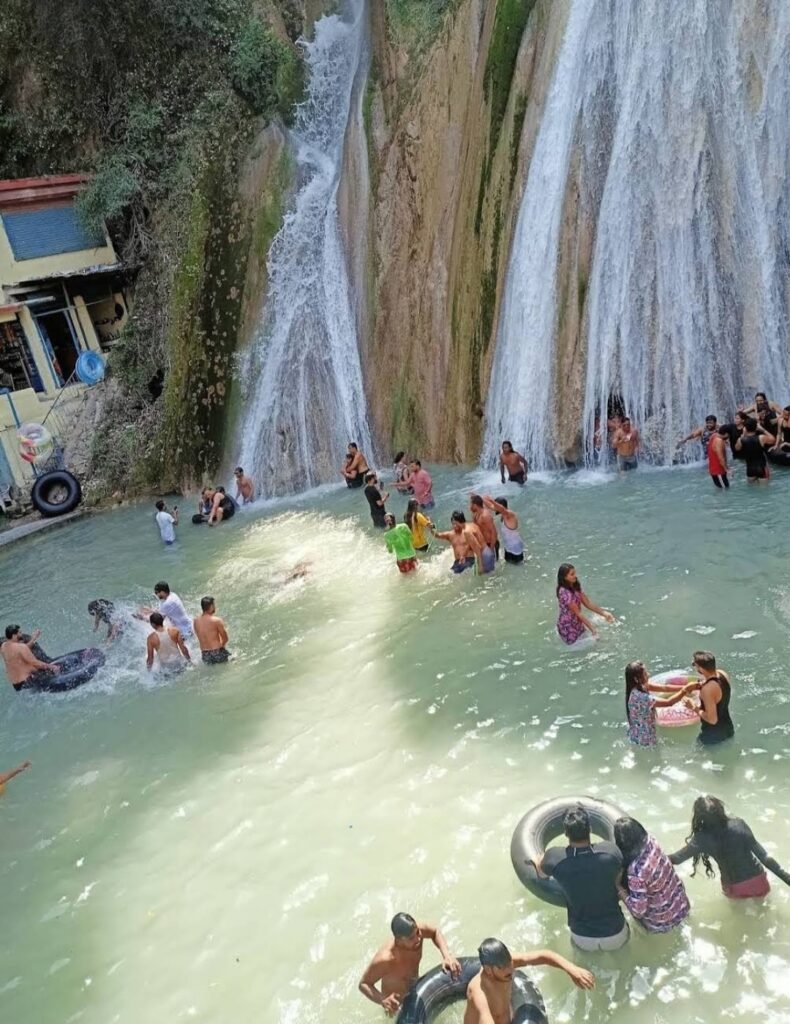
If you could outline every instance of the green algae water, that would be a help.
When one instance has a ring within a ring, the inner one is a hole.
[[[550,796],[590,793],[612,800],[640,819],[670,851],[684,842],[694,796],[711,791],[746,818],[779,861],[790,865],[788,630],[790,606],[784,514],[790,479],[778,473],[767,488],[747,488],[741,472],[730,493],[715,493],[703,468],[605,477],[582,473],[506,489],[520,518],[530,561],[483,579],[449,574],[450,549],[436,546],[415,578],[401,578],[358,493],[336,490],[246,511],[218,530],[181,525],[177,547],[164,551],[148,506],[88,518],[1,552],[3,619],[41,628],[50,655],[93,643],[87,601],[105,596],[127,605],[152,600],[151,585],[164,578],[193,611],[203,593],[213,593],[229,628],[235,663],[163,680],[144,671],[144,627],[135,623],[109,652],[106,669],[89,685],[64,696],[16,695],[6,683],[0,691],[0,768],[31,758],[34,767],[10,784],[0,804],[0,1020],[20,1024],[160,1024],[264,1021],[282,1024],[360,1024],[382,1016],[355,991],[358,978],[398,908],[442,925],[456,954],[471,954],[485,935],[498,935],[514,949],[550,946],[596,972],[598,989],[582,994],[556,972],[536,971],[552,1020],[648,1024],[726,1019],[790,1022],[790,893],[778,880],[764,903],[728,903],[716,882],[682,868],[693,915],[676,936],[639,935],[618,953],[590,955],[571,950],[562,910],[538,902],[519,885],[509,861],[509,838],[518,819],[533,803]],[[654,672],[686,665],[695,647],[711,648],[733,676],[734,743],[700,752],[688,730],[670,731],[655,751],[632,750],[625,740],[622,674],[626,661],[641,656]],[[554,633],[556,568],[571,559],[592,599],[614,609],[619,621],[586,650],[565,650]],[[467,504],[470,489],[504,492],[492,475],[447,470],[436,473],[437,522]],[[310,563],[306,580],[282,582],[298,562]],[[426,946],[425,969],[438,961]]]

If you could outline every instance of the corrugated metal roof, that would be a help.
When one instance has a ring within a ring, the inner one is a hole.
[[[64,206],[4,213],[0,214],[15,260],[21,261],[65,253],[99,248],[106,244],[102,232],[88,232],[79,219],[72,203]]]

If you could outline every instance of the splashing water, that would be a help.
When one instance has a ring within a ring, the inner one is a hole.
[[[740,0],[711,5],[704,0],[669,5],[660,0],[573,0],[534,150],[513,240],[488,403],[483,463],[492,464],[501,438],[510,437],[538,468],[557,463],[566,431],[580,431],[580,448],[589,463],[594,457],[595,418],[605,421],[610,397],[617,397],[644,431],[655,461],[670,462],[678,436],[701,423],[708,412],[728,417],[744,398],[763,388],[781,398],[789,382],[786,267],[790,230],[788,161],[790,142],[786,114],[790,100],[790,9],[778,0],[767,0],[759,12]],[[556,338],[563,315],[559,271],[567,196],[573,195],[575,166],[579,165],[579,208],[589,210],[595,238],[579,341],[583,367],[581,390],[558,378]],[[576,422],[560,422],[570,409]]]
[[[265,494],[293,493],[338,477],[338,465],[350,439],[369,452],[371,443],[349,278],[338,216],[337,195],[342,171],[344,140],[350,116],[355,82],[367,67],[366,0],[347,0],[340,14],[324,17],[317,23],[314,42],[306,44],[310,76],[308,98],[298,109],[296,125],[290,139],[297,168],[297,191],[268,257],[269,293],[245,372],[249,393],[242,431],[241,464],[258,479]]]

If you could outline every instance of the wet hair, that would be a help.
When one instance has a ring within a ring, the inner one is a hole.
[[[160,581],[155,584],[153,589],[155,593],[163,592],[169,595],[170,589],[168,582]]]
[[[215,605],[215,600],[213,596],[204,596],[201,600],[201,608],[203,612],[208,611],[211,607]]]
[[[405,451],[399,451],[394,455],[393,462],[395,464],[399,463],[403,459],[405,455]]]
[[[705,422],[711,422],[716,423],[717,419],[716,415],[710,414],[705,417]]]
[[[752,417],[747,415],[743,415],[742,418],[744,424],[744,428],[747,432],[752,433],[756,431],[757,425],[757,421]]]
[[[623,857],[623,865],[625,869],[636,859],[643,847],[648,836],[647,832],[640,822],[628,816],[617,818],[614,824],[614,840]]]
[[[414,458],[413,460],[412,458],[412,463],[420,468],[421,468],[421,461],[418,459]]]
[[[408,525],[410,529],[414,529],[414,519],[416,514],[419,510],[419,502],[415,499],[410,499],[408,502],[406,511],[404,515],[404,522]]]
[[[716,432],[723,437],[729,437],[729,431],[728,426],[724,425],[719,427],[718,427]]]
[[[163,500],[158,500],[155,506],[158,511],[163,511],[165,508],[165,504]]]
[[[622,423],[631,423],[631,420],[629,416],[623,416],[622,419]]]
[[[243,475],[244,471],[242,467],[241,466],[237,466],[234,473]]]
[[[411,915],[405,912],[396,913],[391,922],[391,929],[392,933],[395,938],[409,938],[413,933],[417,925],[416,921]]]
[[[502,506],[506,509],[509,509],[507,497],[499,497],[495,499],[496,503]]]
[[[470,497],[470,504],[478,508],[483,508],[483,501],[481,496],[477,494],[472,494]]]
[[[691,842],[695,834],[705,833],[714,838],[720,838],[726,830],[729,819],[722,801],[712,796],[700,796],[695,800],[692,811],[691,835],[687,837],[686,843]],[[694,854],[692,875],[696,873],[697,868],[701,859],[705,868],[706,876],[714,878],[715,872],[709,854],[699,852]]]
[[[561,589],[566,589],[575,592],[580,592],[582,588],[578,578],[575,584],[571,584],[567,582],[566,578],[569,572],[575,568],[572,563],[562,563],[558,569],[556,593],[558,597]]]
[[[788,413],[790,413],[790,405],[783,407],[783,412]]]
[[[628,663],[625,668],[625,677],[626,689],[625,696],[626,712],[627,718],[630,724],[630,709],[629,702],[631,693],[635,690],[642,690],[648,680],[648,674],[645,666],[643,662],[639,660],[635,660]]]
[[[464,513],[457,510],[452,513],[450,518],[452,523],[457,523],[464,524],[466,521]]]
[[[741,424],[744,425],[749,417],[740,410],[735,413],[734,417],[734,421],[737,428],[737,421],[740,420]]]
[[[511,450],[513,450],[513,446],[511,442],[508,440],[503,440],[502,445],[503,449],[505,445],[508,445]]]
[[[396,519],[394,514],[390,513],[386,513],[384,517],[384,522],[388,525],[394,527],[396,523]]]
[[[375,479],[376,475],[374,471],[368,471],[364,477],[365,482],[368,483]]]
[[[87,609],[90,614],[94,615],[104,610],[104,609],[109,602],[104,599],[95,599],[88,603]]]
[[[5,626],[5,638],[10,641],[16,634],[20,632],[21,628],[20,624],[13,624]]]
[[[767,402],[767,395],[763,392],[757,392],[759,393],[755,393],[755,401],[759,400],[757,399],[762,399]]]
[[[348,447],[350,447],[358,451],[358,447],[357,443],[353,442],[349,442]]]
[[[224,487],[219,485],[216,489],[216,491],[224,495],[225,495],[226,492]]]
[[[710,651],[695,651],[693,654],[693,663],[699,667],[711,671],[716,671],[716,658]]]
[[[563,820],[563,827],[566,837],[572,842],[580,842],[589,841],[590,837],[590,821],[588,813],[580,803],[566,811]]]
[[[159,612],[152,612],[149,617],[149,621],[152,626],[157,627],[164,625],[164,619],[163,615]]]
[[[502,941],[492,937],[483,940],[478,949],[478,954],[481,965],[485,967],[506,968],[512,966],[512,957],[510,951]]]

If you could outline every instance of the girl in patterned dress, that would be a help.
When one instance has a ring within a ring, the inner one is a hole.
[[[657,744],[656,717],[656,708],[672,706],[685,698],[699,686],[695,681],[679,689],[651,683],[644,663],[640,661],[632,661],[625,667],[626,695],[626,709],[628,724],[628,735],[631,742],[640,746],[652,746]],[[662,699],[654,699],[649,694],[653,692],[662,693],[671,695]]]
[[[563,563],[558,571],[556,594],[559,606],[559,614],[557,622],[557,631],[561,639],[568,645],[573,644],[581,638],[587,629],[593,636],[597,636],[597,629],[581,612],[582,606],[601,616],[608,622],[614,622],[614,615],[589,601],[583,591],[574,566],[569,563]]]

